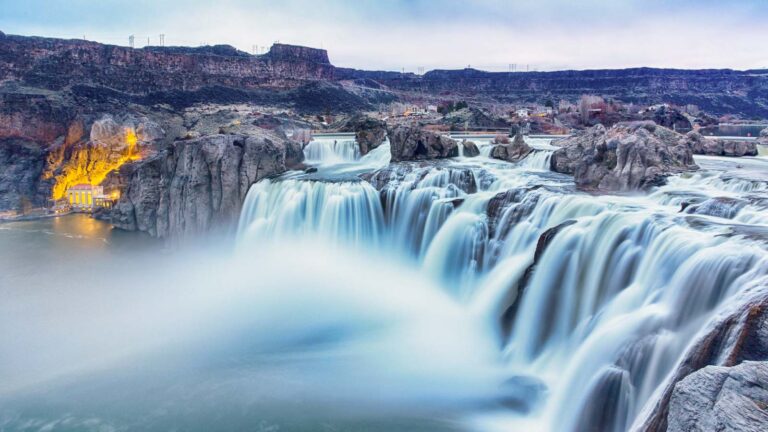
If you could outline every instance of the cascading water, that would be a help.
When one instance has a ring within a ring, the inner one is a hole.
[[[309,163],[321,163],[326,164],[357,161],[360,157],[360,152],[355,140],[354,135],[350,136],[346,135],[339,135],[335,136],[325,136],[313,139],[305,146],[304,150],[305,160]]]
[[[763,233],[768,229],[765,158],[697,158],[702,171],[674,177],[648,195],[595,196],[576,192],[572,178],[546,170],[553,149],[544,138],[528,142],[537,151],[516,165],[482,156],[489,145],[480,142],[481,156],[437,161],[390,163],[387,142],[362,157],[345,158],[331,150],[307,161],[317,170],[296,171],[252,185],[240,216],[237,247],[194,249],[181,254],[85,254],[60,242],[78,242],[79,236],[56,234],[56,219],[37,232],[0,227],[0,252],[10,250],[0,262],[0,359],[0,430],[191,430],[329,430],[628,431],[653,402],[700,329],[750,283],[768,277],[768,256]],[[17,237],[30,235],[43,244],[31,248]],[[27,286],[50,287],[42,296]],[[51,262],[49,272],[32,271]],[[108,242],[99,237],[93,243],[105,248]],[[125,272],[126,264],[143,271]]]
[[[628,428],[668,375],[701,325],[749,279],[768,273],[768,257],[764,245],[733,232],[732,224],[768,225],[765,198],[753,199],[768,188],[767,179],[732,176],[714,166],[692,176],[677,176],[647,197],[591,196],[574,193],[571,180],[547,171],[553,149],[547,140],[531,141],[536,151],[516,165],[487,159],[491,145],[477,141],[482,156],[430,163],[403,163],[380,168],[361,182],[336,182],[332,177],[265,181],[251,188],[241,219],[241,242],[250,243],[254,236],[272,238],[310,233],[398,257],[431,277],[499,341],[499,365],[506,371],[521,399],[526,400],[525,409],[492,409],[472,417],[471,425],[483,429],[532,428],[536,430],[569,431],[589,430],[622,431]],[[557,233],[534,263],[534,257],[541,234],[558,226]],[[740,204],[713,204],[724,202],[721,197],[739,198]]]

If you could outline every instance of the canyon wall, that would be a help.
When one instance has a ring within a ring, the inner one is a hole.
[[[374,80],[394,90],[464,97],[471,100],[484,97],[504,102],[543,102],[549,99],[556,101],[562,99],[574,101],[584,94],[593,94],[628,102],[648,104],[668,102],[682,105],[694,104],[703,110],[717,115],[738,114],[747,117],[768,117],[768,70],[737,71],[726,69],[688,70],[644,68],[630,69],[538,72],[488,72],[471,69],[455,70],[436,70],[428,72],[422,76],[389,72],[374,72],[350,69],[336,69],[336,79]]]

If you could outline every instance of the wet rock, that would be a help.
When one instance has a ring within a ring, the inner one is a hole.
[[[699,169],[693,161],[692,152],[681,135],[650,122],[618,123],[609,129],[598,125],[578,134],[560,141],[561,148],[554,152],[551,159],[551,169],[556,172],[574,175],[575,182],[579,188],[607,191],[627,191],[644,189],[653,186],[664,184],[668,175]]]
[[[768,281],[757,279],[743,287],[739,295],[714,319],[706,326],[688,350],[661,390],[656,401],[646,409],[636,421],[632,431],[653,432],[699,430],[741,430],[737,429],[670,429],[674,425],[683,427],[700,421],[713,422],[701,424],[739,424],[743,420],[749,425],[742,416],[750,411],[743,411],[743,399],[737,395],[751,396],[750,390],[758,390],[752,385],[745,386],[740,382],[750,382],[737,377],[727,389],[718,384],[741,374],[758,372],[762,375],[765,371],[761,366],[758,371],[751,365],[752,372],[737,370],[734,366],[753,361],[768,362]],[[716,410],[694,413],[708,400],[719,402]],[[698,371],[703,372],[684,385],[680,383]],[[678,392],[673,415],[671,398]],[[706,371],[707,366],[719,366],[725,368]],[[726,389],[719,392],[712,392],[719,387]],[[672,417],[679,414],[684,415],[679,419]],[[765,383],[764,378],[760,378],[758,382]],[[732,420],[740,418],[737,423]]]
[[[494,158],[511,162],[518,162],[530,154],[533,150],[525,141],[522,132],[518,130],[512,143],[508,144],[501,143],[494,146],[491,151],[491,157]]]
[[[349,119],[339,131],[346,132],[354,132],[360,151],[362,156],[381,145],[387,138],[386,122],[360,114],[358,114]]]
[[[747,201],[735,198],[727,197],[715,197],[696,204],[687,203],[683,203],[683,212],[690,214],[706,215],[728,219],[731,219],[736,216],[741,209],[749,203]]]
[[[736,366],[730,367],[708,366],[687,376],[675,386],[670,400],[667,432],[698,432],[715,431],[752,432],[765,431],[768,424],[768,362],[757,362],[747,361]]]
[[[478,146],[473,141],[469,141],[465,139],[466,140],[462,140],[461,144],[463,148],[463,156],[468,157],[477,157],[480,153]]]
[[[125,190],[109,216],[113,225],[122,229],[146,232],[153,236],[178,239],[194,235],[207,233],[215,229],[227,229],[232,227],[237,218],[244,198],[250,186],[260,179],[286,171],[285,160],[286,142],[279,137],[265,132],[260,135],[215,135],[192,140],[179,141],[149,159],[123,167],[120,174],[127,178]]]
[[[390,142],[391,160],[393,162],[413,160],[420,160],[455,157],[458,157],[458,143],[454,140],[434,132],[424,130],[417,126],[397,126],[388,130],[388,134]]]
[[[712,138],[707,138],[697,132],[693,131],[686,134],[686,140],[691,149],[694,154],[702,155],[719,156],[739,157],[744,156],[757,156],[757,141],[727,140]]]

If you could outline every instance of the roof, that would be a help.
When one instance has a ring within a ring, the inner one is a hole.
[[[95,187],[89,184],[82,183],[73,186],[68,189],[71,190],[91,190]]]

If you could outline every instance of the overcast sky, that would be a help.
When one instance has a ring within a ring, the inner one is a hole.
[[[768,0],[341,0],[219,0],[215,1],[113,0],[0,0],[0,29],[5,33],[87,39],[127,46],[130,33],[136,35],[136,46],[159,43],[158,35],[164,33],[166,45],[230,44],[250,53],[254,46],[270,46],[274,41],[327,48],[332,62],[339,66],[374,69],[417,71],[420,66],[427,69],[470,67],[505,72],[513,62],[519,71],[529,65],[532,70],[619,68],[640,66],[690,68],[768,68]]]

